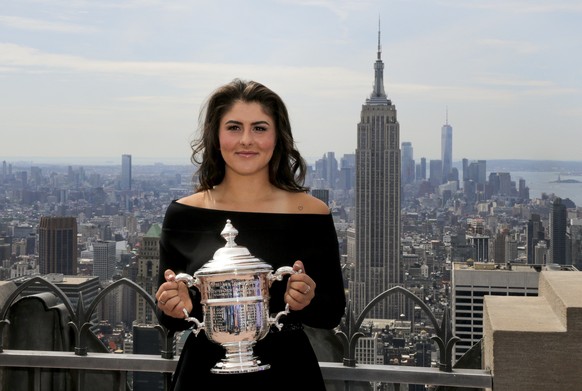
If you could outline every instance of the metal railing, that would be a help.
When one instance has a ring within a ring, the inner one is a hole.
[[[104,297],[119,286],[124,285],[134,290],[145,299],[148,305],[155,311],[156,305],[152,297],[138,285],[127,279],[121,279],[102,289],[86,310],[80,297],[75,311],[69,299],[59,287],[40,277],[34,277],[19,286],[7,299],[0,312],[0,370],[7,368],[29,368],[32,372],[32,382],[34,391],[41,391],[41,372],[50,368],[71,370],[76,379],[76,387],[78,391],[83,391],[85,387],[84,375],[86,371],[110,371],[118,374],[118,379],[115,383],[120,391],[126,391],[128,374],[134,372],[164,373],[165,389],[168,389],[170,377],[177,363],[174,350],[173,333],[160,324],[155,326],[160,333],[162,342],[161,355],[123,354],[87,352],[87,335],[93,325],[91,321],[93,313]],[[343,363],[331,362],[319,362],[325,380],[343,382],[345,390],[349,390],[352,384],[359,382],[380,382],[394,384],[397,390],[400,384],[427,384],[435,386],[445,386],[475,388],[492,388],[493,379],[490,371],[477,369],[453,369],[451,351],[458,338],[452,334],[447,310],[440,325],[428,307],[411,292],[401,287],[395,287],[380,294],[367,305],[358,317],[351,312],[349,303],[346,312],[346,317],[336,332],[344,347]],[[433,325],[436,334],[430,338],[439,346],[439,362],[437,368],[408,366],[357,364],[355,356],[357,340],[364,335],[360,330],[363,320],[372,307],[384,298],[401,293],[414,302],[426,313]],[[75,335],[74,351],[8,350],[3,347],[4,329],[11,323],[7,318],[9,308],[30,285],[41,285],[54,294],[64,303],[71,319],[69,323]]]

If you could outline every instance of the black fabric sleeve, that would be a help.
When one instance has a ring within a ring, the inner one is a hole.
[[[306,240],[305,251],[311,255],[304,263],[306,273],[316,282],[315,296],[311,303],[300,312],[300,318],[303,323],[311,327],[331,329],[337,326],[345,312],[346,300],[341,267],[338,241],[332,217],[331,215],[322,217],[323,221],[317,232],[313,232],[312,240]]]

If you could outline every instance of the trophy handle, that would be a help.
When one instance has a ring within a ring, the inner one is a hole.
[[[192,287],[193,286],[199,287],[199,283],[198,278],[195,278],[190,275],[186,273],[180,273],[175,276],[175,281],[181,281],[185,283],[188,287]]]
[[[199,279],[192,276],[186,273],[180,273],[175,276],[175,281],[181,281],[185,283],[189,288],[193,286],[199,288]],[[200,322],[197,318],[190,316],[187,310],[184,307],[183,312],[185,316],[184,320],[195,323],[196,328],[191,329],[195,336],[197,336],[199,332],[205,328],[204,321]]]
[[[269,324],[271,325],[275,325],[279,331],[282,329],[283,325],[279,320],[280,320],[281,316],[285,316],[285,315],[289,314],[289,304],[286,303],[285,308],[285,310],[278,312],[276,316],[273,318],[269,317]]]
[[[267,277],[269,282],[269,287],[275,280],[279,281],[283,281],[282,280],[285,275],[289,275],[298,273],[291,267],[287,266],[283,266],[279,268],[274,272],[270,272]]]
[[[287,266],[283,266],[279,268],[274,272],[270,272],[268,276],[269,286],[271,285],[273,281],[281,281],[285,275],[290,275],[302,272],[300,271],[296,271],[291,267]],[[279,321],[282,316],[289,314],[289,304],[286,304],[283,311],[278,312],[274,318],[269,317],[269,325],[275,325],[279,331],[284,325]]]
[[[199,332],[205,328],[204,323],[205,322],[202,322],[198,321],[198,319],[189,315],[188,311],[184,308],[182,312],[186,315],[185,316],[184,320],[195,323],[196,328],[192,328],[192,332],[193,332],[195,336],[197,336]]]

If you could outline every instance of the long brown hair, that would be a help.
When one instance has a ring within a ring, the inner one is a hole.
[[[265,112],[274,119],[276,132],[276,143],[272,157],[269,163],[269,181],[275,186],[281,189],[294,192],[308,191],[304,184],[306,169],[306,163],[296,148],[292,133],[287,109],[281,98],[274,92],[258,82],[235,79],[233,81],[216,89],[208,99],[200,113],[199,124],[199,137],[191,142],[192,153],[191,160],[193,164],[198,165],[197,173],[198,181],[197,191],[207,190],[221,183],[225,175],[225,163],[220,151],[219,138],[219,125],[222,118],[232,107],[237,101],[244,102],[255,102],[260,104]]]

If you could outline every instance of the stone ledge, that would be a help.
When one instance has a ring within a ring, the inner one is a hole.
[[[542,271],[539,277],[539,297],[495,296],[485,296],[484,301],[484,310],[483,365],[492,372],[496,391],[570,390],[579,389],[582,382],[582,350],[578,349],[582,342],[582,273],[573,271]]]
[[[543,297],[484,296],[485,317],[489,319],[492,331],[538,332],[566,332],[566,328],[554,313],[551,307]]]
[[[539,296],[544,297],[549,304],[560,321],[569,331],[576,332],[582,332],[582,274],[578,272],[552,271],[545,271],[540,274],[539,287]]]

